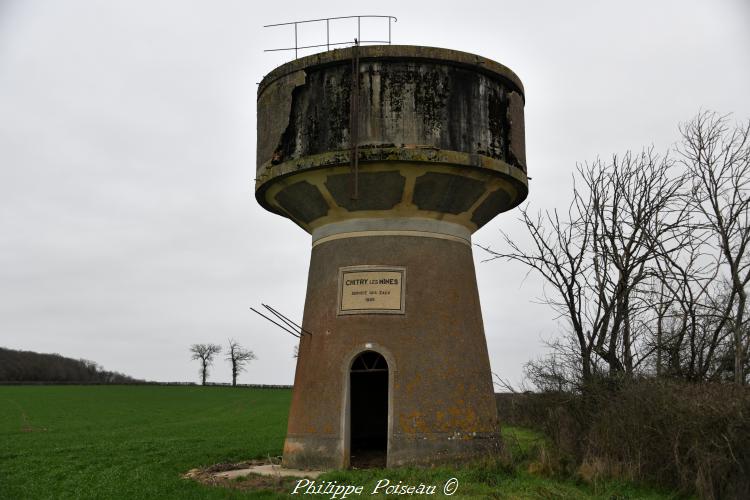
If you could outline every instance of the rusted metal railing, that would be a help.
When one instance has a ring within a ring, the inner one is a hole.
[[[332,46],[355,44],[375,44],[382,43],[391,45],[392,22],[397,22],[397,18],[393,16],[381,15],[360,15],[356,16],[344,16],[298,21],[265,25],[264,28],[278,27],[283,26],[294,26],[294,47],[266,49],[263,52],[288,51],[294,50],[296,60],[299,50],[306,49],[326,47],[326,50],[330,50]],[[326,44],[320,44],[301,46],[298,45],[298,25],[309,23],[321,23],[325,21],[326,29]],[[388,40],[361,40],[361,20],[364,18],[379,18],[386,19],[388,24]],[[330,37],[331,27],[330,29],[331,21],[343,19],[357,19],[357,35],[356,40],[340,42],[332,42]]]

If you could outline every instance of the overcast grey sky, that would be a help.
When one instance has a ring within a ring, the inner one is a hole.
[[[653,144],[660,151],[677,141],[677,125],[703,108],[735,113],[736,119],[750,118],[750,3],[746,0],[666,1],[554,1],[410,2],[385,0],[368,5],[349,2],[153,1],[0,1],[0,346],[87,358],[136,377],[157,380],[197,380],[197,364],[189,359],[189,344],[236,339],[259,355],[239,381],[247,383],[292,383],[295,340],[254,315],[248,307],[265,301],[294,318],[302,318],[311,238],[289,221],[261,210],[253,198],[256,84],[267,72],[293,56],[263,51],[292,41],[291,30],[261,28],[265,24],[331,16],[385,13],[399,18],[393,29],[393,43],[444,47],[475,53],[501,62],[519,74],[526,88],[527,158],[531,180],[528,205],[535,210],[567,205],[575,163]],[[525,361],[544,352],[543,340],[561,329],[547,307],[532,302],[543,293],[541,282],[516,265],[497,262],[480,264],[483,255],[475,250],[485,328],[494,372],[518,382]],[[500,245],[499,229],[523,237],[513,211],[499,216],[473,236],[476,243]],[[209,380],[230,381],[229,365],[219,360]],[[300,33],[302,43],[318,43],[322,31],[308,28]],[[334,25],[334,38],[353,39],[352,25]],[[376,37],[385,27],[365,26]]]

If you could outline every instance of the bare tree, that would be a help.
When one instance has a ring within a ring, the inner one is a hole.
[[[718,260],[720,265],[728,271],[730,287],[728,301],[731,313],[729,317],[734,343],[734,380],[738,385],[746,382],[743,370],[749,339],[742,333],[747,330],[745,314],[747,299],[747,286],[750,280],[750,121],[731,126],[727,116],[721,116],[713,112],[701,112],[693,119],[680,127],[682,140],[677,148],[692,181],[690,203],[695,212],[704,218],[704,226],[712,235],[719,252]]]
[[[252,360],[257,359],[253,351],[245,349],[234,339],[228,339],[228,349],[227,356],[225,359],[231,363],[232,379],[232,385],[236,387],[236,382],[238,374],[246,369],[245,365]]]
[[[553,307],[560,317],[566,319],[576,340],[581,379],[585,381],[591,379],[593,371],[592,355],[595,339],[585,320],[588,301],[586,295],[588,291],[587,282],[588,249],[591,230],[588,220],[581,215],[587,210],[587,197],[581,196],[574,188],[574,199],[568,210],[568,219],[562,221],[557,210],[532,217],[526,209],[521,209],[521,220],[528,230],[532,240],[532,250],[524,250],[504,232],[505,242],[511,251],[505,252],[498,252],[486,247],[481,247],[490,254],[490,260],[503,258],[520,262],[539,273],[553,289],[552,295],[545,294],[543,301]]]
[[[680,128],[682,139],[676,148],[680,161],[676,162],[667,155],[654,154],[653,148],[580,165],[574,177],[573,200],[565,213],[552,210],[532,216],[523,208],[520,215],[530,237],[531,246],[521,245],[503,232],[507,250],[495,251],[484,247],[492,259],[502,258],[523,263],[545,279],[544,303],[553,307],[568,329],[565,335],[548,343],[553,355],[527,364],[527,376],[541,387],[567,390],[606,372],[611,377],[652,371],[658,376],[676,377],[695,382],[733,378],[738,385],[746,382],[745,370],[750,369],[750,305],[746,296],[750,277],[750,121],[730,127],[727,117],[705,111]]]
[[[213,357],[217,354],[221,352],[221,348],[218,344],[193,344],[190,348],[190,352],[193,353],[191,359],[195,360],[199,360],[201,364],[199,372],[202,380],[202,385],[206,385],[206,378],[207,380],[209,366],[211,366],[213,362]]]
[[[531,217],[526,210],[521,210],[521,219],[531,236],[532,246],[526,250],[504,233],[509,251],[499,252],[486,248],[492,259],[501,258],[520,262],[542,275],[553,291],[542,300],[553,307],[570,327],[572,341],[553,342],[551,346],[557,353],[557,365],[569,367],[550,375],[555,381],[578,365],[581,379],[585,383],[606,367],[610,375],[634,373],[649,355],[649,349],[639,352],[639,347],[646,347],[644,322],[637,319],[649,304],[644,298],[658,255],[676,251],[683,243],[679,237],[658,243],[656,235],[669,235],[682,219],[676,206],[682,178],[671,176],[673,162],[667,157],[656,155],[651,148],[637,154],[614,155],[609,163],[599,160],[578,167],[572,201],[564,217],[556,210]],[[529,366],[540,380],[537,368],[545,364],[533,363]]]
[[[658,272],[655,278],[650,299],[655,314],[651,342],[656,353],[655,370],[657,376],[679,377],[692,382],[714,380],[721,375],[720,359],[726,358],[727,324],[731,310],[731,304],[725,300],[724,285],[719,278],[719,270],[714,253],[706,241],[706,232],[689,217],[687,223],[678,229],[684,238],[684,243],[676,252],[660,254],[656,262]]]
[[[597,297],[601,304],[601,332],[594,350],[608,364],[610,375],[620,371],[630,375],[648,355],[648,351],[638,353],[636,347],[642,333],[644,321],[635,321],[650,304],[643,300],[649,278],[653,273],[658,255],[675,253],[685,242],[673,229],[681,226],[682,218],[677,202],[682,182],[682,177],[672,175],[673,163],[668,157],[655,154],[652,148],[638,154],[628,153],[621,156],[614,155],[608,165],[595,164],[581,170],[581,175],[589,190],[592,210],[588,216],[593,217],[592,251],[593,285]]]

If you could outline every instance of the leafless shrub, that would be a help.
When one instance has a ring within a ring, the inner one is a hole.
[[[579,476],[591,482],[614,478],[651,482],[709,499],[728,498],[750,498],[750,420],[746,417],[750,411],[750,389],[732,384],[705,383],[697,384],[674,380],[647,379],[591,384],[579,393],[547,393],[506,395],[498,398],[498,410],[505,423],[531,427],[546,432],[562,455],[570,457],[576,465]]]

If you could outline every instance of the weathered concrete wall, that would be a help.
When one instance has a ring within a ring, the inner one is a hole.
[[[393,159],[385,161],[370,161],[360,165],[358,179],[358,199],[352,199],[353,178],[350,167],[333,167],[305,170],[272,183],[264,195],[278,210],[310,233],[318,228],[350,218],[415,217],[449,221],[464,225],[469,231],[474,232],[498,214],[514,207],[527,191],[521,179],[488,174],[486,169],[458,166],[435,162],[406,162]]]
[[[472,54],[438,48],[403,46],[367,46],[359,48],[359,142],[362,147],[390,145],[420,145],[483,155],[503,160],[525,171],[523,107],[524,99],[521,82],[513,72],[498,63]],[[277,68],[264,79],[258,90],[259,125],[258,132],[257,165],[280,162],[320,153],[349,148],[353,49],[347,47],[297,60]]]
[[[309,273],[303,327],[314,334],[303,338],[300,348],[283,461],[290,466],[335,468],[347,465],[346,438],[346,388],[350,360],[369,345],[387,358],[392,378],[391,423],[387,465],[447,462],[499,448],[499,434],[488,355],[486,347],[471,250],[466,244],[432,238],[401,236],[377,236],[335,240],[314,246]],[[337,315],[338,268],[362,264],[403,266],[408,268],[404,315]]]
[[[492,61],[462,52],[422,47],[375,46],[359,48],[359,64],[356,72],[359,83],[356,118],[358,159],[363,168],[372,163],[402,163],[401,169],[419,170],[423,173],[435,166],[463,168],[473,172],[464,183],[473,184],[477,179],[484,185],[461,191],[453,180],[450,195],[442,191],[438,178],[444,175],[432,176],[436,189],[430,196],[441,199],[456,198],[457,207],[471,208],[472,195],[503,185],[504,189],[494,197],[505,196],[506,200],[483,208],[480,215],[468,214],[467,220],[473,220],[475,230],[498,213],[514,207],[526,198],[527,188],[524,125],[524,96],[520,81],[509,69]],[[308,231],[315,229],[314,220],[326,216],[326,192],[317,193],[318,187],[298,184],[306,180],[305,174],[314,169],[351,165],[352,155],[352,49],[343,49],[301,59],[277,68],[262,81],[258,94],[258,131],[256,197],[263,206],[289,218]],[[342,197],[332,193],[338,206],[356,210],[390,210],[390,205],[369,204],[366,195],[355,208],[341,202]],[[413,201],[420,209],[436,212],[425,216],[441,218],[443,211],[440,204],[421,204],[416,197]],[[280,183],[293,190],[310,192],[303,196],[276,195],[274,189]],[[291,204],[304,198],[306,206],[301,210]],[[446,213],[457,214],[462,211],[452,206]],[[350,190],[339,188],[339,192],[350,198]]]
[[[511,102],[515,100],[522,106],[523,98],[518,90],[501,80],[475,71],[438,62],[419,60],[392,61],[362,60],[360,64],[360,92],[358,121],[359,147],[372,147],[418,145],[479,154],[504,161],[525,170],[522,142],[517,148],[511,148]],[[292,89],[288,115],[270,116],[258,147],[258,163],[278,163],[311,155],[348,148],[350,143],[350,119],[352,72],[349,60],[335,66],[311,68],[304,72],[304,83],[298,72],[292,76],[298,84]],[[517,115],[516,129],[523,130],[522,107]],[[260,98],[263,108],[267,100],[276,99],[263,93]],[[279,123],[287,124],[281,134]],[[286,86],[288,77],[277,84]],[[265,92],[271,93],[274,85]]]

